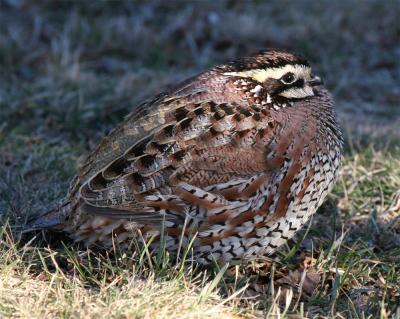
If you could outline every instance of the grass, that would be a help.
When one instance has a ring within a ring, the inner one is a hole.
[[[0,5],[0,222],[0,317],[193,318],[213,317],[252,318],[264,317],[279,318],[400,318],[400,130],[400,95],[398,84],[400,80],[399,7],[397,1],[341,1],[333,3],[325,1],[271,2],[161,2],[38,2],[4,0]],[[70,179],[88,151],[115,125],[145,97],[158,92],[164,87],[217,63],[257,50],[262,47],[281,47],[301,53],[308,57],[335,96],[340,119],[346,133],[346,152],[339,180],[332,194],[310,223],[297,237],[273,256],[250,264],[219,268],[200,269],[189,260],[178,263],[169,260],[168,255],[150,257],[145,250],[99,252],[87,250],[59,236],[47,234],[21,240],[9,230],[15,225],[23,224],[28,216],[48,209],[64,196]]]
[[[3,316],[36,318],[51,317],[107,317],[150,318],[179,317],[196,318],[205,315],[215,318],[225,312],[228,318],[233,317],[224,306],[224,300],[212,289],[208,289],[205,278],[188,273],[184,275],[173,268],[169,268],[167,278],[160,279],[159,273],[140,263],[132,264],[131,256],[121,255],[117,258],[97,254],[87,251],[77,252],[65,246],[55,251],[48,248],[37,249],[28,244],[16,249],[14,242],[4,234],[2,245],[11,247],[2,251],[1,261],[0,310]]]

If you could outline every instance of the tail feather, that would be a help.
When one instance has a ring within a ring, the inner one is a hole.
[[[71,203],[67,202],[56,208],[48,211],[41,215],[33,217],[31,220],[29,220],[23,231],[24,233],[46,228],[57,228],[57,226],[61,226],[65,221],[65,217],[67,213],[69,213],[70,208],[70,204]]]

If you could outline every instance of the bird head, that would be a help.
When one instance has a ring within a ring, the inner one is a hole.
[[[222,67],[223,75],[233,80],[240,86],[250,93],[264,104],[271,103],[286,103],[307,98],[311,96],[315,95],[314,87],[323,83],[320,78],[312,75],[312,70],[307,60],[300,56],[279,50],[265,50],[254,55],[236,60]]]

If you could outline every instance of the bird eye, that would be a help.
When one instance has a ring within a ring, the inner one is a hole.
[[[290,72],[289,72],[285,74],[280,78],[281,82],[285,84],[289,84],[293,83],[296,79],[294,74]]]

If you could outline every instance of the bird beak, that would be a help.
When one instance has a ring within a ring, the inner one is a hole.
[[[316,76],[315,76],[310,80],[306,82],[311,86],[315,86],[323,84],[323,82],[320,77]]]

